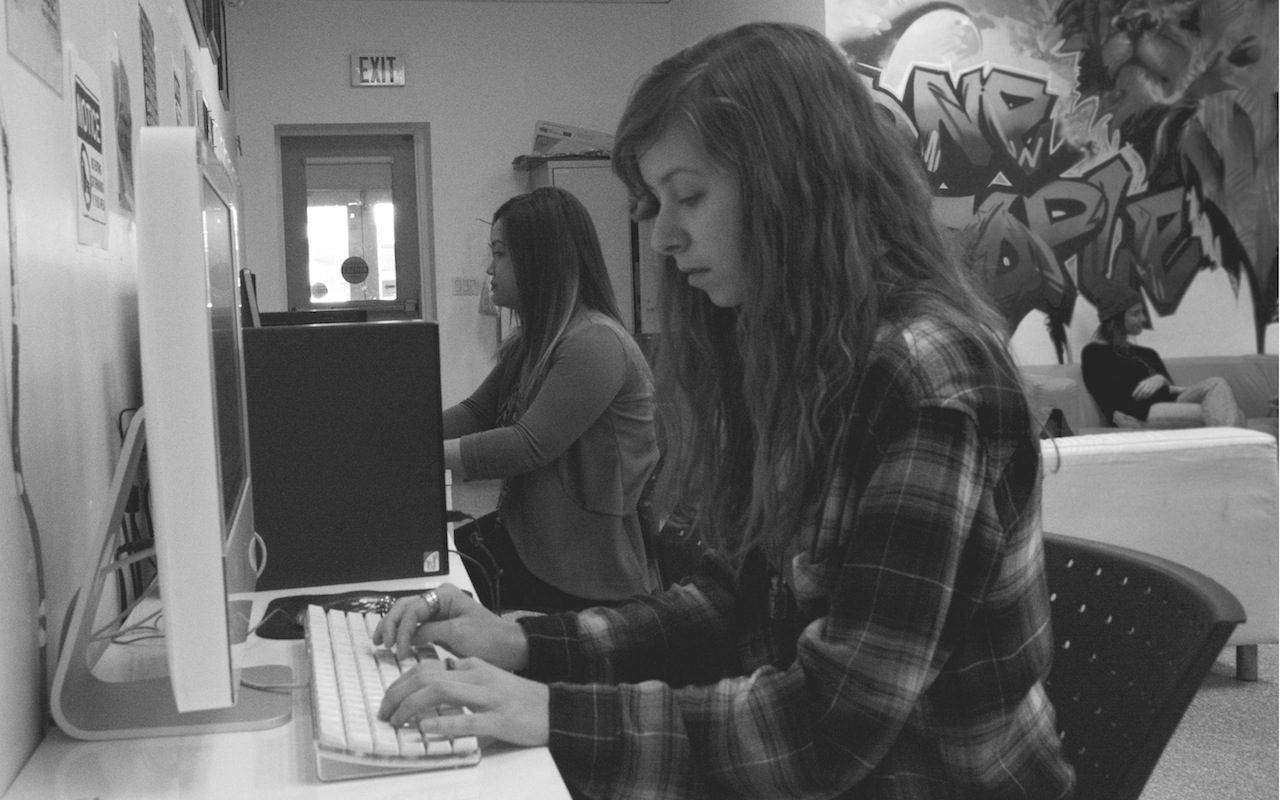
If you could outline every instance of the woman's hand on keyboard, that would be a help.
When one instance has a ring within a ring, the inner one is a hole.
[[[517,671],[525,667],[528,660],[528,645],[523,631],[514,621],[504,619],[492,613],[469,595],[451,584],[444,584],[434,590],[439,601],[432,616],[432,607],[420,596],[400,598],[384,616],[373,635],[373,642],[393,649],[399,657],[405,657],[414,646],[434,641],[460,656],[475,656],[506,670]]]
[[[424,733],[454,738],[462,736],[489,737],[522,746],[545,745],[549,737],[549,690],[546,685],[517,676],[477,658],[454,659],[449,665],[439,661],[425,661],[387,687],[379,712],[379,718],[387,720],[392,726],[417,725]],[[440,714],[436,709],[466,707],[470,714]]]

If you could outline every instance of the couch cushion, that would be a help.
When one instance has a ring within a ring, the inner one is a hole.
[[[1107,426],[1095,402],[1085,389],[1078,364],[1036,365],[1022,367],[1022,373],[1029,395],[1031,410],[1037,419],[1043,420],[1054,407],[1062,410],[1073,431],[1078,432],[1087,428],[1101,428]]]

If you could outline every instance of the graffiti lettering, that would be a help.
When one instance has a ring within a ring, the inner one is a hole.
[[[1092,301],[1106,283],[1136,278],[1144,286],[1158,315],[1172,315],[1196,275],[1206,268],[1225,267],[1233,275],[1241,273],[1240,263],[1223,263],[1222,252],[1240,254],[1240,248],[1208,247],[1199,239],[1206,228],[1198,187],[1182,183],[1146,187],[1147,176],[1140,160],[1126,144],[1091,167],[1086,160],[1097,155],[1055,138],[1055,97],[1043,79],[997,68],[973,69],[954,77],[945,70],[922,66],[911,69],[900,100],[877,83],[875,71],[863,71],[877,102],[893,123],[913,139],[939,201],[939,219],[963,238],[971,267],[980,272],[1012,328],[1034,309],[1045,312],[1053,320],[1070,321],[1078,292]],[[1229,229],[1214,235],[1234,236]]]

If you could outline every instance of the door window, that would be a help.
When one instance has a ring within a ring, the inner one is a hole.
[[[434,281],[422,279],[416,150],[413,134],[354,134],[279,136],[284,213],[287,299],[291,310],[354,307],[403,311],[407,316],[418,317],[423,305],[422,286],[432,286]]]

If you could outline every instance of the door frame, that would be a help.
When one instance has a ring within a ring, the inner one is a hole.
[[[438,316],[436,276],[434,253],[434,237],[430,160],[430,126],[428,122],[380,123],[335,123],[279,124],[274,127],[274,144],[276,160],[277,219],[281,237],[281,264],[285,263],[284,244],[288,237],[284,222],[283,173],[281,139],[287,137],[352,136],[409,135],[413,141],[417,214],[420,300],[418,317],[433,322]]]

